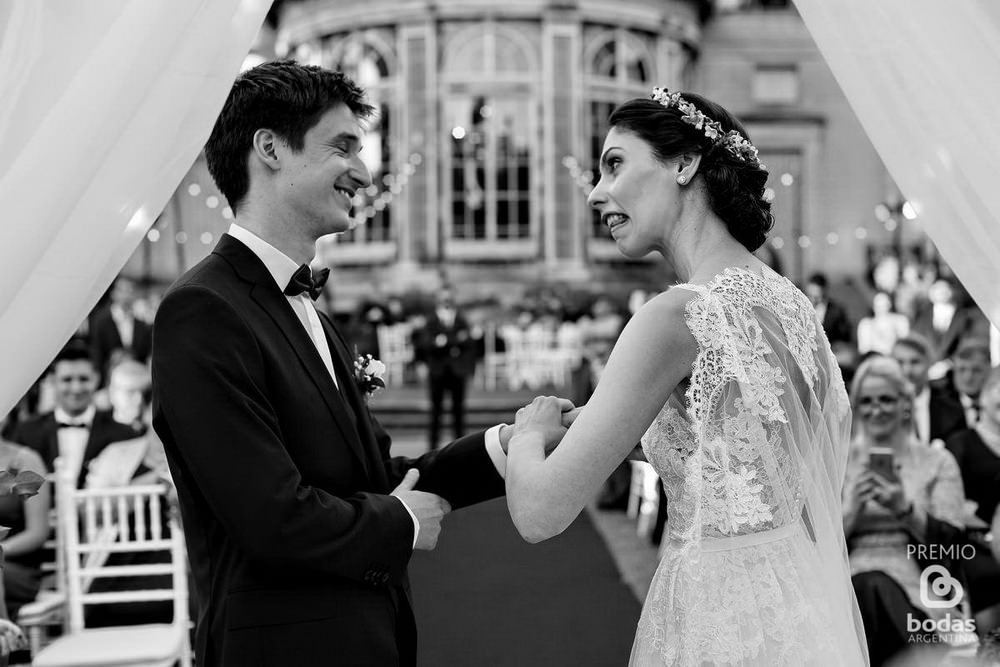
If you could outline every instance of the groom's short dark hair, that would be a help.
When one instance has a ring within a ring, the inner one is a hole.
[[[266,62],[242,73],[236,80],[217,119],[205,149],[207,164],[210,174],[232,209],[236,211],[247,193],[249,186],[247,156],[252,147],[253,134],[259,129],[266,127],[288,142],[294,150],[302,149],[305,135],[331,107],[344,103],[357,118],[367,119],[375,108],[366,102],[364,91],[342,73],[315,66],[300,64],[292,60]]]

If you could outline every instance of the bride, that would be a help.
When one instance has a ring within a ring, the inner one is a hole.
[[[652,99],[631,99],[613,112],[601,160],[601,178],[589,198],[625,256],[635,258],[659,251],[684,281],[647,303],[623,330],[591,399],[573,421],[557,450],[545,458],[544,436],[560,426],[561,401],[542,396],[517,414],[506,470],[507,499],[514,523],[525,539],[533,543],[557,535],[568,526],[637,441],[664,482],[669,510],[664,554],[651,585],[638,626],[631,665],[842,665],[851,667],[868,664],[864,636],[850,581],[840,499],[849,439],[850,409],[842,377],[813,307],[803,293],[752,255],[774,223],[763,191],[768,173],[739,121],[720,106],[698,95],[654,89]]]

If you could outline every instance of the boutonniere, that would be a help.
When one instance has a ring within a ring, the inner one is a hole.
[[[368,398],[386,386],[383,377],[386,371],[386,367],[384,363],[379,360],[374,358],[371,354],[358,355],[354,363],[355,369],[355,377],[359,390]]]

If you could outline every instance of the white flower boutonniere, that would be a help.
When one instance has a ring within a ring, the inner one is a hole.
[[[386,371],[386,367],[384,363],[379,360],[374,358],[371,354],[358,355],[354,363],[355,369],[355,378],[359,389],[367,398],[386,386],[383,377]]]

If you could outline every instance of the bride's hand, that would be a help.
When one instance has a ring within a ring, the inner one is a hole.
[[[562,425],[568,429],[576,419],[582,412],[585,406],[578,406],[562,413],[561,417]]]
[[[544,439],[546,455],[552,451],[566,432],[568,424],[563,422],[567,417],[570,424],[576,415],[568,416],[575,409],[573,404],[570,400],[549,396],[538,396],[531,403],[521,408],[516,415],[513,436],[528,433],[537,433]]]

